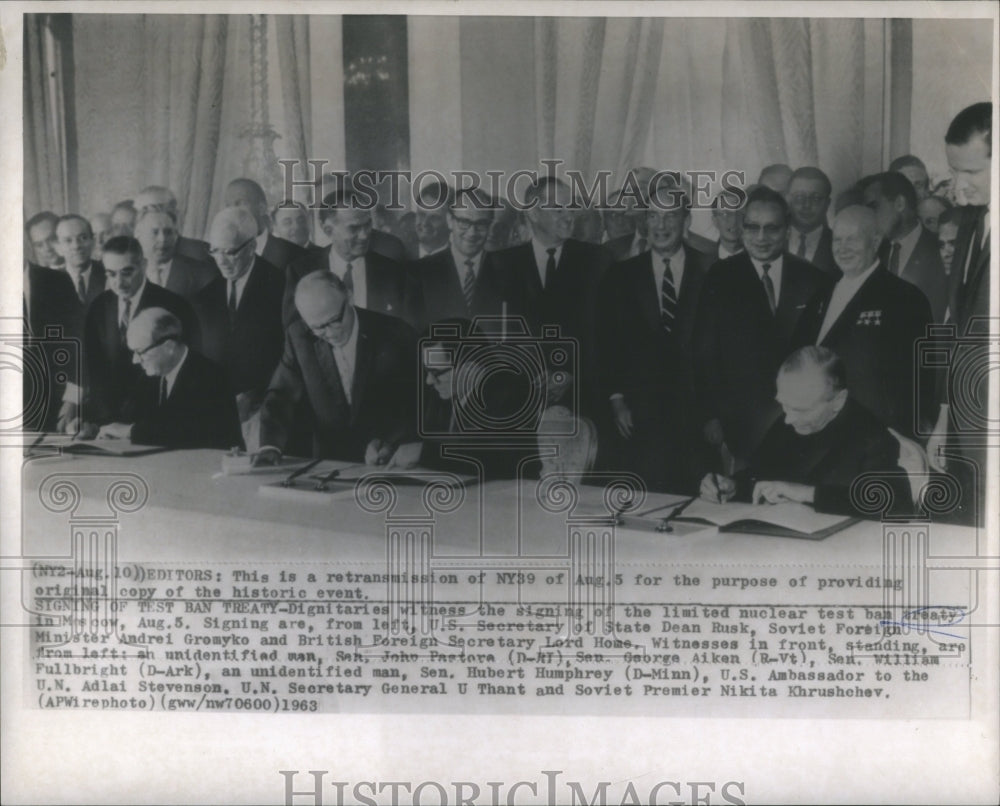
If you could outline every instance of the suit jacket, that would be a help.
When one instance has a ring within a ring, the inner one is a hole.
[[[244,446],[234,398],[223,368],[189,348],[169,395],[163,404],[158,403],[161,377],[138,376],[123,407],[123,421],[133,423],[132,441],[139,444],[191,449],[202,448],[225,449]]]
[[[284,334],[281,317],[281,302],[284,286],[284,276],[279,270],[260,257],[256,257],[248,275],[236,313],[235,321],[230,321],[227,296],[228,286],[226,279],[219,275],[197,295],[193,302],[200,326],[202,351],[206,357],[225,367],[234,393],[247,396],[248,409],[255,408],[261,401],[282,353]]]
[[[29,372],[24,372],[22,390],[24,403],[22,428],[26,431],[50,431],[55,429],[65,389],[65,380],[79,385],[82,359],[80,347],[83,308],[70,279],[65,272],[29,264],[25,280],[28,284],[23,323],[24,351],[37,357],[39,364],[47,369],[43,378]],[[58,335],[50,339],[47,334],[48,328],[59,328]],[[68,361],[62,360],[64,346],[69,346]],[[41,390],[36,385],[39,381],[43,384]]]
[[[367,444],[375,437],[394,445],[416,439],[417,352],[415,334],[406,323],[391,316],[355,308],[359,330],[350,404],[345,393],[331,346],[314,335],[300,318],[287,328],[283,354],[271,380],[261,411],[261,445],[269,445],[284,449],[288,443],[298,403],[306,401],[313,434],[314,456],[362,462]]]
[[[369,250],[389,259],[400,263],[404,263],[409,259],[406,248],[402,240],[390,233],[387,233],[380,230],[372,230]]]
[[[615,262],[620,262],[626,260],[630,257],[629,253],[632,245],[635,239],[635,233],[630,233],[607,241],[603,245],[612,255]]]
[[[106,278],[105,269],[101,261],[92,260],[90,275],[86,285],[86,298],[82,300],[82,304],[85,310],[105,289],[106,285]],[[76,294],[76,285],[72,277],[64,267],[62,270],[70,280],[75,292]]]
[[[771,313],[763,284],[749,255],[745,252],[715,263],[710,269],[704,284],[695,335],[698,397],[706,418],[720,418],[729,448],[741,459],[749,456],[780,412],[775,401],[775,380],[778,367],[794,348],[797,325],[810,302],[817,294],[829,291],[833,280],[810,263],[789,254],[784,254],[781,285],[775,314]]]
[[[290,263],[307,255],[307,250],[290,241],[269,233],[264,248],[259,257],[279,270],[284,273]]]
[[[849,397],[840,413],[822,431],[809,435],[799,435],[783,421],[775,423],[751,458],[747,469],[737,476],[737,498],[750,500],[755,481],[783,481],[815,486],[814,506],[816,511],[873,518],[878,518],[883,513],[868,513],[858,510],[850,493],[851,487],[861,474],[875,473],[892,489],[892,503],[888,510],[897,515],[912,511],[912,497],[906,477],[898,466],[899,444],[889,433],[884,424],[860,404]]]
[[[121,340],[118,317],[118,297],[110,288],[94,300],[87,312],[84,327],[84,365],[85,373],[84,416],[86,420],[97,423],[120,421],[123,403],[142,371],[133,361],[133,354]],[[180,319],[186,343],[190,346],[198,344],[198,327],[192,308],[183,298],[152,283],[147,280],[138,301],[134,303],[132,317],[146,308],[161,307],[171,312]]]
[[[367,293],[367,309],[410,321],[410,311],[414,294],[412,287],[412,279],[408,277],[403,265],[374,252],[370,249],[365,256]],[[289,265],[286,271],[282,311],[283,324],[286,328],[299,317],[294,302],[295,287],[301,278],[315,271],[329,271],[329,258],[331,246],[327,246],[319,253],[307,254]]]
[[[661,323],[660,290],[655,281],[652,253],[648,252],[619,263],[606,275],[602,297],[605,311],[599,320],[598,333],[602,364],[603,397],[609,407],[611,395],[621,393],[632,412],[636,432],[622,446],[624,468],[641,473],[650,487],[680,491],[694,486],[707,459],[701,437],[704,419],[698,409],[694,380],[695,358],[694,350],[695,322],[708,266],[708,257],[684,244],[684,271],[677,295],[677,308],[670,334],[665,333]]]
[[[472,308],[466,301],[463,289],[463,280],[466,267],[462,266],[460,271],[449,248],[413,262],[406,270],[412,281],[413,300],[410,306],[411,313],[410,317],[420,332],[429,325],[447,318],[457,317],[471,319],[497,305],[490,305],[485,296],[488,290],[481,279],[485,265],[491,260],[492,253],[485,252],[478,258],[480,265],[473,291]]]
[[[948,277],[945,273],[939,250],[936,236],[919,224],[920,234],[905,266],[901,267],[899,277],[920,289],[930,304],[934,322],[938,323],[943,322],[948,303]],[[891,250],[891,243],[884,240],[880,246],[879,257],[883,265],[888,269],[890,264]]]
[[[956,248],[949,276],[949,320],[957,324],[959,336],[965,335],[970,318],[990,316],[990,252],[992,231],[973,266],[969,265],[967,274],[965,268],[970,253],[974,248],[973,240],[978,221],[985,208],[981,206],[968,206],[963,209],[956,239]]]
[[[629,254],[636,235],[632,233],[609,240],[603,244],[604,248],[608,249],[617,263],[634,256]],[[712,259],[717,258],[717,243],[697,233],[689,232],[684,239],[684,244],[689,250],[693,250],[703,254]]]
[[[891,274],[881,264],[866,280],[821,340],[817,341],[833,288],[811,302],[800,323],[800,344],[819,344],[835,351],[844,361],[847,374],[847,386],[852,396],[882,422],[913,439],[917,432],[914,421],[915,396],[918,391],[926,396],[918,410],[929,414],[932,401],[933,383],[918,383],[914,368],[915,343],[926,336],[926,328],[932,321],[931,308],[925,296],[918,288]],[[922,423],[926,427],[934,423]]]
[[[215,278],[220,276],[214,262],[196,260],[175,252],[167,278],[166,289],[190,301],[207,285]]]
[[[828,226],[824,224],[820,238],[815,252],[810,262],[815,266],[835,280],[839,278],[842,274],[834,259],[832,251],[832,229]]]
[[[199,262],[207,263],[211,263],[211,257],[209,253],[209,244],[202,240],[194,239],[179,235],[177,241],[175,253]]]

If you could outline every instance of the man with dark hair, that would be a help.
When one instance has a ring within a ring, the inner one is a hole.
[[[286,327],[298,316],[294,298],[296,285],[301,278],[315,271],[327,271],[338,277],[347,288],[354,306],[409,320],[411,313],[407,305],[413,298],[412,288],[402,265],[375,252],[371,248],[372,232],[371,211],[360,206],[355,196],[349,191],[335,191],[324,198],[319,214],[321,228],[332,243],[320,252],[309,254],[289,264],[286,274],[283,304],[283,321]]]
[[[812,264],[785,251],[790,214],[784,196],[762,185],[749,194],[744,210],[743,237],[745,252],[717,262],[710,268],[703,287],[701,304],[695,327],[696,370],[698,374],[699,408],[706,424],[705,435],[712,445],[721,446],[723,441],[736,459],[746,461],[779,413],[774,400],[774,377],[778,366],[793,347],[793,335],[808,301],[831,285],[833,280]]]
[[[952,208],[941,214],[938,224],[938,249],[946,275],[950,275],[954,256],[960,218],[962,212],[961,208]]]
[[[831,251],[831,230],[827,222],[827,213],[831,200],[832,188],[829,178],[818,168],[808,166],[797,169],[791,176],[787,192],[791,221],[788,251],[797,256],[812,263],[826,273],[836,278],[839,273]]]
[[[311,212],[300,202],[287,199],[278,204],[271,210],[270,215],[272,230],[278,237],[295,244],[310,252],[321,250],[312,241],[312,223]]]
[[[914,366],[915,345],[932,322],[931,308],[925,296],[918,288],[889,272],[878,254],[881,235],[877,213],[865,207],[852,206],[839,213],[834,223],[833,250],[842,276],[828,293],[819,296],[810,303],[801,320],[799,344],[818,344],[836,352],[847,365],[847,384],[852,396],[883,422],[911,440],[929,423],[914,423],[914,410],[926,412],[931,400],[918,407],[914,405],[916,393],[932,391],[930,384],[917,384]],[[913,192],[908,180],[900,174],[893,174],[903,183]]]
[[[206,448],[223,449],[242,446],[235,404],[223,369],[217,364],[205,358],[186,344],[183,326],[174,314],[164,308],[152,307],[143,310],[133,318],[127,329],[127,346],[141,371],[136,377],[117,421],[102,425],[98,433],[99,438],[128,439],[137,444],[189,449]]]
[[[133,236],[137,216],[137,212],[132,200],[124,200],[115,204],[110,214],[111,224],[109,237],[120,236],[118,235]]]
[[[238,178],[230,182],[224,191],[224,206],[229,207],[237,207],[250,213],[256,221],[257,229],[255,236],[254,252],[264,260],[284,272],[291,262],[303,258],[306,254],[304,248],[271,232],[271,218],[267,198],[261,186],[250,178]]]
[[[60,218],[50,211],[43,211],[31,217],[25,224],[25,232],[34,254],[34,261],[37,265],[52,269],[62,268],[64,262],[56,247],[57,238],[56,227]]]
[[[198,330],[193,311],[183,298],[146,280],[145,261],[139,241],[127,236],[117,236],[106,241],[104,252],[108,288],[95,298],[87,312],[84,327],[85,392],[83,417],[87,424],[101,424],[120,419],[122,406],[136,376],[136,368],[126,342],[127,329],[133,318],[142,310],[152,307],[163,308],[173,313],[183,324],[185,342],[197,345]]]
[[[908,154],[893,159],[888,168],[888,172],[898,172],[905,176],[912,184],[919,203],[930,195],[929,182],[929,177],[925,163],[914,155]]]
[[[767,187],[783,195],[788,192],[790,182],[793,172],[790,166],[786,164],[772,164],[763,168],[756,183],[755,184]]]
[[[950,273],[949,305],[946,320],[955,324],[959,340],[972,332],[987,333],[991,297],[990,264],[990,186],[992,175],[992,102],[981,102],[965,108],[952,120],[945,137],[947,159],[954,179],[953,188],[959,209],[955,250]],[[975,523],[977,515],[985,510],[988,451],[982,446],[987,420],[988,395],[968,395],[962,400],[951,400],[946,377],[942,377],[939,396],[942,401],[936,425],[927,445],[928,460],[935,469],[945,470],[956,475],[965,496],[957,517],[968,523]],[[959,357],[964,354],[957,349],[953,356]]]
[[[104,268],[101,262],[92,259],[94,239],[90,224],[82,215],[68,214],[59,218],[56,227],[56,242],[55,247],[64,260],[63,269],[70,277],[82,305],[86,308],[105,289],[105,279]]]
[[[151,185],[144,188],[136,194],[133,204],[134,209],[137,216],[148,210],[168,211],[174,215],[175,221],[179,222],[181,218],[175,194],[167,187],[156,185]],[[208,244],[204,241],[183,236],[178,234],[175,253],[204,262],[208,260]]]
[[[653,192],[645,223],[651,250],[618,264],[605,278],[598,321],[598,341],[601,352],[603,390],[614,428],[611,438],[619,458],[608,460],[640,475],[651,489],[676,492],[693,489],[706,462],[706,445],[700,434],[704,422],[697,411],[694,376],[693,334],[701,290],[708,267],[708,258],[683,242],[691,202],[681,186],[665,180]]]
[[[884,424],[853,398],[845,382],[844,362],[830,349],[807,345],[790,355],[777,370],[776,400],[784,412],[784,422],[775,422],[745,469],[731,477],[708,473],[701,481],[701,496],[707,500],[723,502],[733,499],[765,504],[792,502],[812,504],[817,511],[871,517],[856,505],[865,498],[851,493],[860,476],[871,474],[892,489],[891,511],[906,512],[912,509],[911,491],[905,476],[898,466],[899,446]]]
[[[422,258],[446,250],[449,242],[449,212],[455,201],[455,192],[451,187],[441,182],[436,182],[426,187],[422,188],[418,196],[416,211],[415,227],[418,250],[413,258]]]
[[[744,211],[743,207],[733,208],[730,204],[736,200],[724,190],[715,196],[712,202],[712,220],[719,234],[719,238],[715,249],[710,257],[714,260],[721,260],[743,252],[742,231]]]
[[[938,232],[940,217],[946,212],[953,209],[953,205],[948,199],[941,196],[928,196],[923,199],[919,200],[917,206],[917,211],[919,219],[924,228],[936,236]]]
[[[865,205],[874,211],[877,230],[883,241],[879,248],[879,258],[889,273],[912,284],[921,290],[931,306],[935,322],[941,322],[948,304],[947,293],[948,280],[941,263],[936,238],[922,226],[917,217],[917,195],[911,183],[902,173],[888,172],[868,178],[864,187]]]

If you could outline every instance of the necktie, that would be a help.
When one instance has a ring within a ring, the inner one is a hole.
[[[163,287],[164,283],[163,281],[164,279],[165,266],[161,265],[157,267],[157,284]]]
[[[901,246],[898,241],[893,241],[891,245],[889,264],[889,272],[897,277],[900,273],[899,261]]]
[[[555,256],[556,252],[556,248],[548,248],[546,251],[548,256],[546,264],[544,287],[547,288],[551,287],[555,278],[556,268],[556,261]]]
[[[343,279],[344,286],[350,295],[353,295],[354,286],[353,277],[353,269],[352,265],[349,261],[346,265],[346,270]]]
[[[77,286],[77,291],[81,301],[86,302],[86,286],[84,278],[82,273],[78,275]]]
[[[665,268],[661,285],[660,295],[661,323],[663,330],[667,335],[671,332],[676,312],[677,303],[676,292],[671,271],[669,258],[664,259]]]
[[[235,326],[235,323],[237,311],[237,298],[235,281],[230,280],[229,283],[228,306],[230,325],[231,328]]]
[[[165,403],[167,399],[167,380],[165,376],[161,376],[160,380],[159,389],[158,405],[162,407]]]
[[[467,308],[471,311],[473,302],[473,298],[476,279],[475,273],[473,267],[475,262],[475,258],[469,258],[465,261],[466,271],[463,280],[462,289]]]
[[[805,235],[799,232],[799,241],[797,250],[796,255],[801,258],[805,259],[806,255],[806,244]]]
[[[763,275],[763,282],[765,289],[770,310],[773,315],[776,309],[776,301],[774,284],[772,279],[769,274],[771,267],[771,263],[764,263],[762,267]]]
[[[648,242],[646,238],[640,237],[637,243],[636,250],[637,248],[636,255],[640,255],[645,253],[648,249]]]
[[[966,264],[963,279],[963,285],[967,280],[970,272],[974,270],[982,253],[983,241],[985,233],[985,223],[988,212],[988,208],[984,207],[978,216],[976,227],[974,231],[972,244],[970,246],[970,252],[969,259]]]
[[[130,320],[130,312],[131,300],[126,298],[123,302],[123,313],[119,324],[120,330],[120,338],[123,345],[127,345],[127,331]]]

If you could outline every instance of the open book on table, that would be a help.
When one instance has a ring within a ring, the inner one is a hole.
[[[38,439],[30,446],[29,450],[34,453],[62,453],[111,456],[136,456],[169,450],[162,446],[136,444],[127,439],[117,439],[101,438],[88,440],[78,439],[68,435],[46,434]]]
[[[753,534],[801,538],[819,540],[843,529],[860,519],[846,516],[818,513],[811,506],[799,503],[755,504],[738,502],[718,503],[698,498],[690,503],[676,521],[700,522],[718,526],[720,532]]]

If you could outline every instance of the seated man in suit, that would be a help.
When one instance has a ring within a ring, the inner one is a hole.
[[[863,188],[866,205],[874,211],[877,229],[883,241],[879,248],[879,258],[890,273],[919,288],[930,303],[935,322],[942,323],[948,300],[948,288],[947,277],[941,262],[936,237],[920,223],[917,213],[917,196],[912,184],[902,173],[888,172],[864,179]]]
[[[795,346],[793,341],[798,323],[810,299],[833,284],[832,279],[812,264],[785,251],[789,221],[788,205],[783,196],[762,185],[749,194],[744,210],[743,237],[745,252],[714,263],[702,287],[702,302],[696,320],[694,337],[699,405],[707,422],[705,434],[711,444],[721,447],[724,441],[728,451],[740,461],[746,461],[779,413],[774,400],[774,377],[779,364]]]
[[[413,277],[415,297],[410,307],[417,322],[424,328],[432,323],[455,317],[470,319],[480,313],[482,292],[479,280],[484,262],[489,259],[485,247],[494,214],[491,201],[481,190],[461,190],[456,196],[447,214],[448,227],[451,234],[448,248],[423,258],[413,264],[409,271]]]
[[[912,422],[917,389],[926,394],[934,384],[916,382],[914,363],[915,342],[926,336],[926,327],[932,323],[930,304],[919,289],[889,272],[877,255],[880,236],[877,214],[866,207],[847,207],[835,218],[833,247],[835,258],[843,276],[830,290],[811,301],[801,319],[798,343],[819,345],[835,351],[847,364],[847,387],[853,397],[887,425],[909,438],[914,438],[922,424]],[[925,400],[919,411],[928,412],[931,400]],[[902,182],[909,182],[901,175],[897,175]]]
[[[69,275],[82,305],[86,308],[105,289],[105,275],[102,263],[91,259],[94,241],[90,223],[82,216],[75,214],[67,214],[59,219],[56,228],[56,248],[64,260],[62,269]]]
[[[218,275],[214,266],[207,262],[184,256],[177,252],[178,236],[175,217],[170,211],[150,209],[143,212],[138,218],[135,228],[135,237],[141,244],[146,261],[146,276],[150,281],[191,301],[195,295]]]
[[[128,325],[139,312],[150,307],[165,308],[181,320],[185,342],[197,344],[198,329],[192,309],[184,299],[148,281],[145,275],[145,262],[139,241],[126,236],[117,236],[106,241],[104,251],[108,288],[95,299],[87,311],[84,326],[84,433],[92,434],[97,425],[119,419],[126,396],[136,377],[136,370],[126,339]]]
[[[922,201],[930,196],[929,175],[926,167],[922,160],[914,155],[907,154],[896,158],[889,164],[888,171],[901,173],[910,181],[916,193],[918,201]]]
[[[106,424],[98,432],[98,438],[128,439],[137,444],[162,446],[170,448],[214,448],[225,449],[243,446],[234,401],[223,368],[186,346],[180,320],[170,312],[158,306],[139,311],[128,326],[127,344],[143,374],[136,378],[122,409],[120,420]]]
[[[273,232],[276,236],[292,243],[308,251],[317,251],[321,249],[312,242],[312,214],[301,202],[286,199],[271,209],[270,218]]]
[[[806,166],[798,169],[792,174],[787,195],[791,222],[788,250],[798,257],[808,261],[835,278],[839,273],[832,254],[831,242],[832,232],[827,223],[827,214],[831,200],[832,188],[829,178],[818,168]]]
[[[313,430],[313,456],[379,465],[411,466],[419,459],[420,446],[416,439],[417,353],[414,332],[399,319],[354,306],[345,284],[332,271],[320,270],[300,279],[293,295],[299,317],[287,328],[283,354],[272,378],[261,409],[260,430],[261,448],[254,460],[255,465],[276,464],[288,442],[296,410],[307,409]]]
[[[730,205],[738,201],[732,194],[722,190],[712,201],[712,220],[719,234],[719,239],[711,256],[712,260],[722,260],[737,254],[743,251],[742,232],[744,211],[742,207],[734,208]]]
[[[198,294],[193,302],[200,326],[202,353],[225,368],[236,397],[237,408],[248,450],[255,451],[257,446],[256,414],[281,355],[284,337],[281,319],[281,301],[284,288],[284,275],[250,248],[256,236],[257,223],[249,212],[238,207],[226,207],[217,213],[209,229],[210,250],[218,268],[215,279]]]
[[[413,258],[423,258],[445,250],[448,246],[450,234],[448,216],[448,211],[454,205],[455,194],[452,188],[440,181],[422,189],[417,200],[415,227],[418,250]]]
[[[317,271],[327,271],[340,279],[350,293],[352,306],[406,319],[410,313],[408,305],[412,297],[412,288],[402,265],[373,251],[371,247],[372,226],[370,210],[363,208],[351,192],[337,191],[324,198],[319,214],[321,228],[332,243],[318,252],[307,254],[287,267],[283,303],[283,322],[286,327],[299,316],[294,300],[295,290],[300,278]]]
[[[873,517],[857,507],[865,497],[853,488],[862,474],[874,474],[893,491],[890,511],[904,513],[913,509],[910,488],[904,473],[898,467],[900,445],[881,421],[851,397],[847,387],[843,361],[832,351],[822,347],[808,346],[797,350],[782,363],[776,379],[777,400],[784,412],[784,422],[776,422],[751,457],[748,466],[734,477],[706,474],[701,482],[700,495],[707,500],[724,502],[733,499],[768,504],[791,502],[811,503],[818,512]]]
[[[258,183],[248,178],[239,178],[230,182],[225,189],[223,200],[226,207],[237,207],[250,213],[256,221],[256,227],[254,252],[283,273],[290,263],[305,256],[304,248],[271,232],[271,220],[269,207],[265,193]]]
[[[135,197],[133,204],[136,216],[140,215],[147,210],[154,210],[165,211],[173,214],[175,221],[181,221],[176,197],[170,189],[162,186],[151,185],[142,189]],[[177,234],[176,253],[205,263],[208,259],[208,244],[204,241]]]
[[[56,247],[57,238],[56,229],[59,217],[50,211],[43,211],[31,217],[25,224],[25,232],[33,251],[35,264],[43,267],[55,269],[63,267],[63,259]]]

